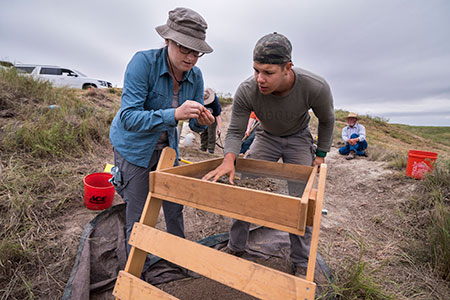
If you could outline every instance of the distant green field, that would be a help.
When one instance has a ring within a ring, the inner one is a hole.
[[[450,146],[450,127],[427,126],[413,126],[398,124],[390,124],[391,126],[398,127],[413,134],[417,135],[430,140],[434,142],[439,143]]]

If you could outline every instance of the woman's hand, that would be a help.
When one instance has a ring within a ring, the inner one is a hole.
[[[176,121],[180,120],[184,120],[192,118],[199,118],[201,114],[205,110],[204,106],[197,102],[192,100],[186,100],[183,104],[175,109],[175,119]]]
[[[215,118],[214,117],[209,110],[202,106],[203,108],[203,109],[198,118],[197,117],[199,125],[210,125],[214,123],[215,122]]]

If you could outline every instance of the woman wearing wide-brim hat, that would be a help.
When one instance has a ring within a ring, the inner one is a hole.
[[[174,148],[178,152],[178,143],[176,127],[179,120],[189,119],[189,127],[198,133],[214,122],[214,117],[203,105],[203,91],[204,87],[202,74],[199,68],[195,66],[201,55],[214,51],[206,42],[207,22],[196,12],[187,8],[176,8],[171,10],[166,24],[156,27],[158,34],[165,39],[165,48],[137,52],[130,61],[126,70],[120,108],[112,122],[110,130],[110,139],[114,149],[114,163],[118,169],[113,179],[116,190],[127,204],[126,213],[126,228],[127,242],[134,222],[139,221],[148,194],[149,172],[155,169],[163,148],[167,146]],[[171,202],[163,202],[167,232],[184,237],[182,206]]]

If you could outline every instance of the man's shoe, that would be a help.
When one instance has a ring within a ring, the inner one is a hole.
[[[208,151],[207,150],[207,148],[205,148],[201,147],[200,150],[204,152]]]
[[[225,253],[230,254],[235,256],[240,257],[245,253],[245,250],[241,251],[235,251],[231,249],[227,246],[225,247],[221,250],[221,251]]]
[[[212,149],[208,149],[208,151],[210,154],[214,154],[214,150]]]
[[[352,151],[347,155],[346,159],[349,160],[354,159],[356,157],[356,153],[353,151]]]
[[[364,149],[363,152],[363,156],[368,157],[369,157],[369,154],[367,149]]]

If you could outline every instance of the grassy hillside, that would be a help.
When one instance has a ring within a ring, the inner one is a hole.
[[[83,193],[81,181],[85,175],[103,168],[111,153],[111,146],[108,139],[109,126],[120,104],[120,89],[82,91],[54,88],[48,82],[38,82],[26,77],[19,76],[12,70],[0,70],[0,299],[60,299],[73,264],[79,236],[64,236],[63,221],[71,217],[78,211],[84,208],[81,200]],[[420,264],[435,264],[434,270],[450,281],[449,229],[449,164],[443,163],[437,169],[437,176],[431,176],[422,184],[417,196],[428,201],[412,201],[402,214],[420,215],[421,225],[431,229],[432,235],[419,235],[417,247],[430,254],[421,258]],[[405,155],[410,148],[437,151],[442,161],[450,152],[450,127],[419,127],[389,124],[381,119],[363,115],[360,122],[366,126],[372,159],[392,161],[404,173]],[[346,111],[336,111],[335,146],[340,143],[340,130],[345,125]],[[439,257],[444,257],[447,264],[440,262]],[[222,103],[230,103],[228,95]],[[341,299],[355,299],[343,295]]]
[[[427,140],[437,144],[443,144],[450,147],[450,127],[423,126],[411,126],[399,124],[393,124],[394,129],[396,127],[411,133],[417,136],[419,136]]]
[[[366,127],[366,135],[369,146],[370,159],[375,160],[388,161],[392,168],[401,169],[406,167],[409,150],[417,150],[437,152],[439,160],[445,160],[450,158],[450,127],[414,126],[395,124],[390,124],[385,120],[381,118],[365,115],[359,116],[358,122]],[[335,113],[336,120],[335,125],[333,145],[340,148],[343,144],[341,136],[342,128],[346,126],[346,118],[349,112],[341,110],[336,110]],[[317,137],[317,128],[318,120],[312,113],[311,126],[313,135]]]
[[[358,122],[362,124],[366,127],[367,139],[372,145],[384,148],[394,152],[405,153],[409,150],[414,149],[437,151],[442,157],[448,157],[450,150],[450,127],[437,127],[413,126],[394,124],[390,124],[380,118],[363,115]],[[335,137],[340,142],[341,129],[346,126],[346,121],[347,111],[336,110],[336,126]]]
[[[85,175],[102,168],[101,161],[110,149],[108,137],[109,125],[119,105],[119,96],[109,91],[81,91],[53,88],[48,82],[37,82],[27,77],[18,76],[13,70],[0,70],[0,299],[60,299],[66,282],[72,268],[78,237],[64,236],[64,222],[82,207],[82,180]]]

